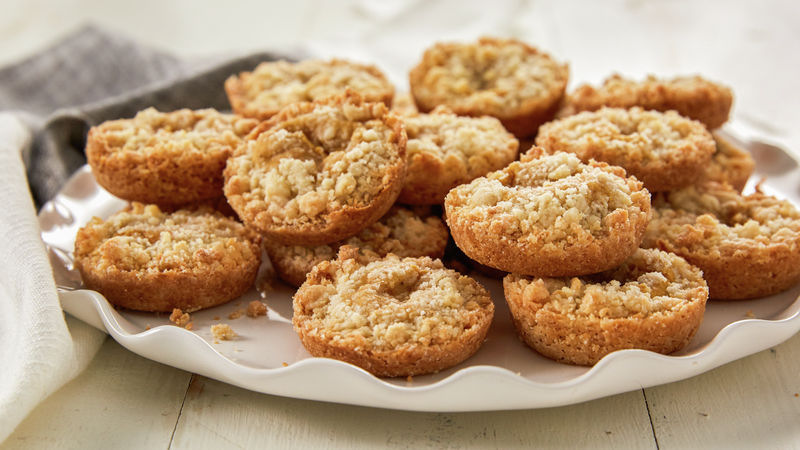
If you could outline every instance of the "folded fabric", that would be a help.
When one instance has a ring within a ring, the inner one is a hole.
[[[68,36],[55,46],[17,64],[0,70],[0,123],[0,201],[5,211],[0,217],[0,318],[0,359],[6,362],[0,374],[0,443],[4,440],[37,404],[83,370],[99,348],[105,336],[102,332],[64,314],[59,303],[56,288],[36,217],[36,209],[55,195],[71,174],[85,163],[84,148],[88,128],[105,120],[131,116],[150,105],[165,111],[181,108],[228,108],[222,82],[231,74],[251,69],[261,61],[277,59],[275,54],[261,53],[222,61],[186,62],[94,27],[86,27]]]

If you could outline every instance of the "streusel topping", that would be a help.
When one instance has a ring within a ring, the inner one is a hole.
[[[538,303],[545,303],[543,308],[571,318],[585,317],[610,319],[636,317],[642,318],[655,314],[679,310],[688,303],[705,297],[699,294],[707,290],[701,271],[677,255],[654,249],[639,249],[620,267],[600,274],[578,278],[533,278],[516,275],[509,275],[511,283],[518,283],[525,298]]]
[[[75,250],[76,258],[84,260],[84,265],[100,273],[111,266],[120,271],[141,271],[149,273],[172,271],[193,271],[236,267],[244,261],[251,261],[259,256],[258,237],[239,223],[205,207],[195,210],[180,210],[167,214],[154,205],[145,205],[134,202],[129,208],[113,215],[106,220],[94,218],[83,228]]]
[[[509,111],[519,108],[527,101],[534,98],[557,98],[562,94],[568,75],[566,66],[558,64],[549,55],[516,40],[482,38],[477,43],[467,44],[448,43],[435,45],[426,51],[418,70],[423,70],[419,84],[412,85],[416,98],[436,99],[433,103],[446,105],[459,112],[479,104],[487,114],[498,117],[507,116]]]
[[[373,350],[395,349],[400,346],[416,344],[430,346],[449,343],[493,313],[493,305],[487,291],[475,281],[452,270],[445,269],[440,261],[427,258],[402,258],[392,255],[379,259],[353,255],[351,247],[344,247],[338,260],[320,263],[314,270],[314,277],[324,281],[306,287],[305,304],[295,306],[296,315],[301,305],[301,313],[308,316],[314,328],[328,334],[333,343],[365,338]]]
[[[296,63],[281,61],[260,63],[252,72],[244,72],[238,76],[233,76],[225,83],[229,96],[235,91],[242,99],[232,100],[234,110],[249,117],[259,117],[263,119],[291,103],[302,102],[310,102],[344,94],[347,89],[353,90],[369,101],[390,101],[393,95],[394,89],[382,72],[372,65],[363,65],[341,60],[334,59],[329,61],[309,60]]]
[[[230,151],[238,145],[243,137],[255,127],[256,121],[218,112],[212,109],[194,110],[184,109],[172,112],[160,112],[151,107],[141,111],[133,118],[106,122],[100,126],[107,144],[112,151],[131,152],[139,152],[147,154],[160,153],[184,156],[193,153],[212,153],[220,151]]]
[[[504,169],[455,188],[448,196],[456,204],[461,204],[462,212],[477,222],[491,223],[498,233],[522,237],[535,233],[538,238],[546,242],[561,241],[570,236],[606,236],[609,231],[605,222],[606,217],[618,210],[624,210],[631,214],[646,214],[649,207],[649,195],[639,182],[625,177],[622,169],[600,163],[584,164],[575,155],[564,153],[543,156],[540,150],[533,158],[513,163]]]
[[[345,207],[358,207],[369,203],[385,186],[390,168],[404,164],[406,135],[401,122],[381,103],[365,103],[357,96],[346,96],[313,103],[300,103],[291,105],[253,132],[230,160],[226,169],[225,195],[239,214],[266,214],[273,223],[295,223],[312,222],[326,213]]]

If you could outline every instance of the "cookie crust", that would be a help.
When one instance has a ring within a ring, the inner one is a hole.
[[[485,37],[474,43],[439,43],[426,50],[420,63],[411,70],[409,77],[411,92],[420,111],[428,112],[440,105],[445,105],[459,115],[478,116],[488,115],[498,118],[507,130],[521,138],[534,135],[539,126],[553,117],[564,94],[568,78],[568,66],[557,63],[547,54],[518,40],[489,38]]]
[[[712,181],[722,184],[729,184],[740,193],[744,188],[755,167],[755,163],[752,157],[748,151],[742,148],[730,139],[715,132],[713,135],[716,146],[716,151],[701,177],[701,182]]]
[[[312,355],[342,360],[361,367],[377,376],[410,376],[437,372],[457,364],[474,354],[483,342],[494,314],[494,306],[487,291],[475,280],[444,268],[440,261],[427,258],[400,258],[391,254],[381,259],[359,254],[356,248],[345,246],[340,251],[337,260],[318,263],[294,297],[294,327],[305,347]]]
[[[339,59],[333,59],[329,61],[315,60],[308,60],[296,63],[285,61],[265,62],[260,64],[251,72],[245,72],[229,77],[226,81],[224,87],[233,110],[236,114],[261,120],[267,120],[289,104],[300,102],[311,102],[335,96],[343,95],[349,89],[357,93],[369,102],[382,102],[390,106],[394,95],[394,88],[383,73],[374,65],[359,64]]]
[[[621,266],[608,272],[584,278],[531,278],[513,274],[506,276],[503,281],[505,296],[520,339],[542,355],[560,362],[579,365],[592,365],[611,352],[623,349],[642,349],[668,354],[684,348],[690,341],[699,327],[703,317],[708,296],[708,290],[701,271],[676,255],[656,250],[639,249]]]
[[[193,202],[221,198],[223,181],[222,173],[227,159],[235,148],[241,143],[242,138],[256,126],[256,121],[218,112],[212,109],[194,110],[185,109],[164,113],[151,107],[136,114],[134,118],[108,121],[90,129],[87,140],[86,155],[94,176],[100,185],[114,195],[126,200],[157,204],[165,208],[172,208]]]
[[[381,103],[369,103],[350,91],[346,96],[309,103],[294,103],[268,121],[261,123],[245,140],[228,161],[225,171],[225,195],[231,206],[245,223],[263,233],[271,240],[286,244],[317,245],[337,241],[355,234],[376,221],[389,210],[402,188],[405,174],[406,134],[403,123]]]
[[[518,151],[518,142],[512,134],[508,133],[498,120],[487,116],[478,118],[457,116],[445,107],[438,107],[430,114],[411,115],[404,118],[408,139],[408,160],[406,181],[397,201],[408,204],[429,205],[442,204],[449,190],[456,186],[470,181],[491,171],[500,169],[516,159]]]
[[[660,79],[651,75],[642,81],[627,79],[615,73],[604,81],[603,85],[597,88],[584,84],[566,97],[564,109],[558,115],[564,116],[584,111],[595,111],[605,106],[622,108],[641,107],[647,110],[667,111],[674,110],[683,116],[702,122],[710,130],[716,129],[725,123],[728,119],[733,100],[732,89],[718,83],[710,81],[699,76],[686,76],[669,79]]]
[[[650,211],[650,195],[637,180],[625,177],[624,169],[593,161],[585,165],[575,155],[567,153],[546,154],[542,148],[534,147],[517,162],[451,190],[445,201],[446,219],[455,242],[466,255],[480,263],[502,271],[537,276],[568,276],[595,273],[617,266],[638,248],[648,222]]]
[[[391,253],[401,257],[416,257],[427,256],[435,259],[443,257],[449,234],[442,220],[436,216],[423,217],[406,208],[395,206],[383,217],[363,230],[355,236],[334,243],[317,246],[283,245],[266,241],[265,247],[275,270],[281,279],[297,288],[304,282],[308,273],[320,262],[335,259],[340,247],[347,245],[360,248],[362,252],[372,252],[381,257]]]
[[[704,276],[708,283],[711,299],[730,300],[764,297],[783,291],[800,281],[800,212],[790,203],[758,192],[744,197],[730,186],[710,182],[657,196],[653,200],[654,214],[642,244],[646,247],[658,248],[678,254],[703,270]]]
[[[75,264],[87,288],[99,291],[114,305],[135,310],[169,312],[176,308],[189,312],[218,305],[241,295],[252,286],[259,266],[261,253],[259,236],[239,223],[205,206],[194,210],[183,209],[170,213],[163,212],[155,205],[134,204],[104,220],[95,217],[77,233],[75,247]]]
[[[585,112],[542,125],[535,143],[551,152],[560,151],[575,153],[584,161],[592,159],[623,167],[627,172],[641,180],[649,191],[656,192],[676,189],[697,182],[716,149],[713,137],[701,123],[683,117],[672,111],[664,113],[636,108],[625,109],[615,108],[603,108],[594,112]]]

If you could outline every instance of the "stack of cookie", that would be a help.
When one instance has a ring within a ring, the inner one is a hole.
[[[263,247],[281,279],[299,288],[294,298],[294,328],[311,354],[345,360],[380,376],[408,376],[438,371],[463,361],[480,348],[492,321],[495,308],[484,286],[440,263],[450,236],[469,258],[505,273],[505,295],[522,339],[543,354],[564,362],[591,364],[617,348],[641,348],[668,353],[685,346],[700,324],[708,291],[700,270],[671,252],[639,249],[641,243],[691,257],[680,251],[704,231],[682,232],[692,221],[676,211],[691,203],[695,217],[713,205],[718,222],[751,218],[747,225],[728,234],[779,235],[790,248],[788,207],[762,198],[751,208],[732,208],[727,186],[700,191],[699,180],[711,178],[741,188],[752,169],[752,159],[729,143],[713,137],[703,124],[681,116],[688,91],[701,90],[705,96],[688,109],[718,127],[730,108],[730,91],[699,79],[664,82],[650,79],[614,104],[622,80],[595,96],[586,87],[567,97],[568,66],[519,41],[485,38],[471,44],[438,44],[427,50],[409,77],[412,95],[395,97],[394,88],[376,67],[344,61],[270,62],[229,78],[224,85],[235,115],[206,110],[163,113],[148,108],[132,119],[109,121],[90,130],[86,154],[99,185],[133,204],[105,221],[95,219],[78,233],[75,261],[87,287],[99,290],[115,305],[146,311],[196,310],[228,301],[252,286]],[[537,143],[518,160],[520,140]],[[663,192],[652,203],[661,222],[651,221],[651,192]],[[800,274],[782,273],[781,286],[795,282]],[[800,251],[792,248],[779,257],[788,259]]]

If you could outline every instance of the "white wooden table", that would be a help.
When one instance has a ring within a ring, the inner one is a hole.
[[[641,2],[637,1],[548,3],[512,2],[505,6],[467,5],[455,1],[419,2],[406,9],[401,1],[379,7],[358,1],[315,4],[310,1],[233,3],[145,0],[116,5],[98,0],[86,0],[45,5],[40,1],[6,0],[0,20],[0,65],[27,55],[87,19],[185,56],[229,54],[264,48],[287,49],[312,40],[311,49],[324,54],[374,59],[399,84],[424,47],[439,39],[470,39],[480,34],[513,35],[547,49],[571,64],[573,80],[597,82],[615,70],[627,75],[700,73],[731,85],[737,95],[736,117],[766,126],[773,137],[791,149],[800,149],[800,32],[800,3],[792,1],[738,3],[724,2]],[[403,412],[305,401],[258,394],[143,359],[108,339],[87,370],[36,408],[3,445],[7,448],[224,448],[295,447],[307,448],[444,447],[738,448],[800,448],[800,334],[786,343],[688,380],[567,407],[522,411],[441,414]]]

